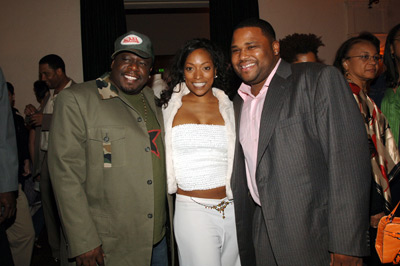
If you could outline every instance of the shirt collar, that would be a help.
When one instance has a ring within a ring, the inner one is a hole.
[[[65,85],[64,89],[70,87],[72,84],[72,79],[70,79],[68,83]]]
[[[251,92],[251,86],[244,83],[241,84],[238,90],[238,94],[244,99],[248,97],[250,97],[255,98],[262,95],[266,92],[273,77],[276,73],[278,67],[279,67],[281,60],[282,59],[279,59],[274,68],[269,75],[266,80],[262,88],[257,96],[254,96]]]

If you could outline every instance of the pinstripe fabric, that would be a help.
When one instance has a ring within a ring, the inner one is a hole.
[[[366,236],[368,226],[368,212],[371,175],[367,139],[362,119],[352,96],[351,91],[342,75],[332,67],[323,65],[306,63],[291,65],[282,61],[277,72],[271,82],[265,102],[261,120],[258,152],[257,181],[265,224],[277,265],[328,265],[330,259],[329,252],[358,256],[368,255]],[[254,256],[257,256],[257,265],[268,265],[262,261],[268,261],[268,253],[248,247],[252,241],[251,236],[253,220],[254,204],[248,195],[242,149],[237,141],[232,186],[234,195],[239,247],[242,265],[254,265]],[[237,97],[234,102],[237,121],[240,114],[242,100]]]
[[[277,266],[277,264],[273,251],[267,230],[265,221],[263,216],[261,207],[259,205],[255,210],[253,221],[253,243],[255,248],[256,254],[260,254],[257,256],[256,265],[259,266],[265,265],[272,266]]]

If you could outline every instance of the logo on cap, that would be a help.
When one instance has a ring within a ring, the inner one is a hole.
[[[139,36],[131,34],[132,35],[129,35],[122,39],[121,42],[122,45],[138,45],[142,43],[143,41]]]

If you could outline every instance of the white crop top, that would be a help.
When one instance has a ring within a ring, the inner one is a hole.
[[[228,165],[227,158],[227,136],[226,127],[222,125],[194,124],[182,124],[172,128],[172,151],[173,165],[175,172],[178,187],[185,191],[200,190],[205,190],[225,186]]]

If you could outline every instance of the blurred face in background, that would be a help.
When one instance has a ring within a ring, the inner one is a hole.
[[[50,89],[55,89],[59,87],[62,82],[62,72],[61,68],[56,69],[56,70],[52,68],[46,63],[47,64],[40,64],[39,67],[39,80],[44,81]]]
[[[400,64],[400,29],[396,34],[393,40],[393,42],[391,46],[390,45],[391,50],[391,54],[394,56],[397,66],[399,66]]]
[[[294,63],[311,62],[317,62],[317,58],[316,56],[313,52],[309,52],[307,53],[297,54],[296,57],[296,61],[292,62]]]
[[[352,81],[356,84],[361,87],[366,82],[373,79],[376,75],[378,71],[378,67],[380,59],[380,55],[373,44],[367,41],[362,41],[353,45],[350,49],[348,53],[342,63],[344,68],[348,73],[346,77]]]

